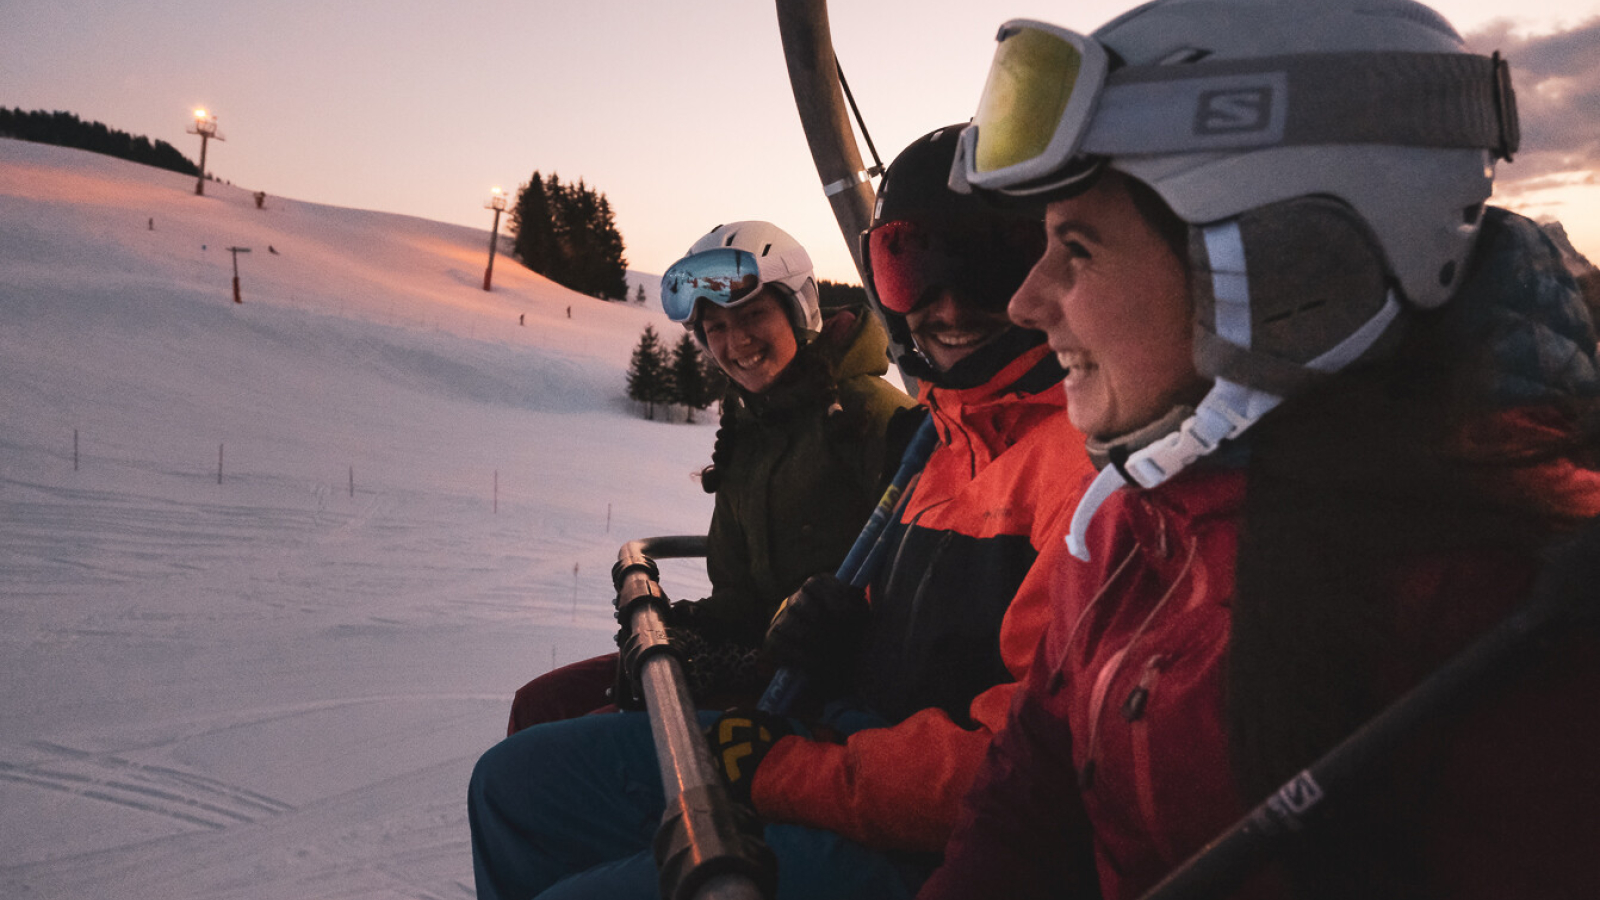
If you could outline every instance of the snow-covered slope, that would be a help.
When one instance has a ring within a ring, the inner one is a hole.
[[[500,256],[491,293],[481,290],[488,231],[272,197],[257,211],[248,190],[213,183],[197,198],[190,178],[78,151],[0,139],[0,896],[8,898],[446,898],[472,895],[464,790],[473,759],[502,735],[510,693],[531,675],[611,648],[609,564],[625,538],[703,531],[711,505],[690,474],[709,457],[710,427],[644,422],[622,397],[626,359],[645,323],[672,334],[659,312],[581,297]],[[669,592],[697,597],[705,578],[692,563],[666,566]],[[252,249],[238,258],[244,304],[232,303],[230,246]]]

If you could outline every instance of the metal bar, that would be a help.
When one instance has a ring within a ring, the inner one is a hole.
[[[655,577],[650,558],[681,558],[705,555],[707,543],[705,536],[669,536],[629,542],[619,550],[618,571],[623,573],[618,588],[618,604],[636,603],[629,623],[643,650],[640,678],[668,811],[674,810],[685,795],[708,799],[712,816],[731,806],[700,728],[694,704],[677,658],[666,652],[649,653],[650,648],[666,648],[668,641],[665,625],[655,602],[634,602],[645,597],[666,600]],[[693,900],[762,900],[763,894],[751,878],[737,873],[716,875],[692,891]],[[693,833],[694,857],[699,860],[727,859],[741,853],[715,828]]]
[[[863,283],[869,283],[859,237],[871,224],[874,193],[869,170],[864,165],[853,132],[840,78],[840,69],[833,50],[825,0],[776,0],[778,24],[795,104],[821,184]],[[891,337],[891,356],[897,363],[913,349]],[[901,376],[910,394],[917,394],[916,382],[901,368]],[[881,321],[884,314],[869,289],[869,302]]]

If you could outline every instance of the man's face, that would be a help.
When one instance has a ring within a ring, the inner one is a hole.
[[[959,298],[952,290],[944,289],[931,301],[906,314],[907,325],[917,346],[939,371],[946,371],[1010,327],[1005,308],[987,309]]]

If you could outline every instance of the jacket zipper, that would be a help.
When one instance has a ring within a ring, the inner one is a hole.
[[[1166,591],[1141,622],[1124,646],[1107,660],[1096,677],[1089,711],[1090,733],[1084,766],[1079,774],[1080,789],[1087,790],[1091,788],[1098,763],[1100,735],[1106,696],[1126,660],[1149,627],[1189,574],[1197,552],[1197,542],[1191,540],[1183,565],[1173,578]]]
[[[1135,794],[1144,823],[1146,833],[1157,846],[1158,851],[1164,860],[1175,861],[1172,849],[1167,839],[1168,831],[1158,827],[1160,821],[1157,811],[1150,740],[1150,726],[1147,712],[1152,693],[1162,673],[1166,658],[1157,653],[1146,661],[1138,683],[1130,692],[1121,709],[1122,716],[1129,724]]]

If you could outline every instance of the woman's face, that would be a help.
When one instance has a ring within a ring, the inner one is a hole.
[[[1009,303],[1010,318],[1020,326],[1044,331],[1067,374],[1064,383],[1070,421],[1085,434],[1102,439],[1120,436],[1157,420],[1179,402],[1191,402],[1205,385],[1193,368],[1191,306],[1185,266],[1133,203],[1123,175],[1108,171],[1092,189],[1072,198],[1049,204],[1046,215],[1047,250]]]
[[[798,348],[796,337],[780,300],[765,288],[757,297],[733,308],[726,308],[707,303],[702,314],[701,323],[708,350],[718,365],[734,382],[747,391],[759,394],[768,389],[796,355]]]

